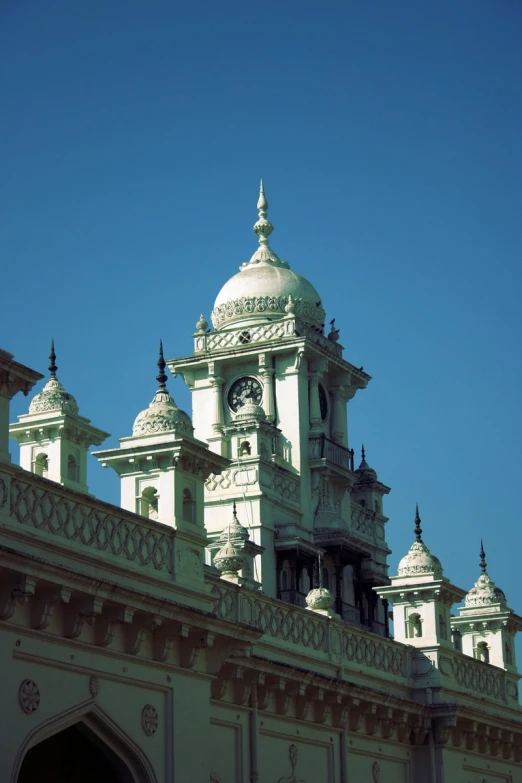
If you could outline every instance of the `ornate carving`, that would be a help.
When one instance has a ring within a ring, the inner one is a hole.
[[[103,514],[97,504],[90,505],[88,497],[83,495],[81,502],[77,502],[67,495],[61,495],[58,490],[43,488],[15,478],[11,485],[11,513],[18,522],[75,543],[88,550],[102,551],[114,557],[144,566],[152,566],[155,570],[172,573],[172,536],[162,533],[153,524],[144,520],[137,521],[132,515]]]
[[[159,721],[158,714],[154,706],[150,704],[146,704],[142,710],[141,721],[143,730],[146,735],[149,736],[153,735],[157,730]]]
[[[88,684],[90,696],[94,699],[99,694],[100,688],[100,681],[98,676],[93,675],[89,677],[89,686]]]
[[[215,329],[243,314],[266,313],[271,316],[276,315],[283,317],[287,314],[285,309],[289,300],[289,296],[243,296],[234,300],[230,300],[214,308],[211,314],[211,319]],[[322,327],[325,316],[325,312],[322,306],[301,297],[297,298],[293,297],[294,312],[298,317]]]
[[[74,397],[66,391],[60,382],[56,377],[51,377],[47,382],[42,391],[35,396],[30,404],[29,409],[29,414],[40,413],[45,413],[51,411],[59,411],[63,413],[79,414],[79,407]]]
[[[289,757],[291,768],[291,774],[288,776],[284,776],[278,779],[278,783],[305,783],[304,779],[300,781],[297,778],[295,773],[298,761],[298,753],[299,753],[297,745],[291,744],[289,748]]]
[[[380,779],[380,771],[381,773],[379,762],[375,761],[372,766],[372,778],[374,782],[375,783],[379,783]]]
[[[19,686],[19,702],[22,709],[25,713],[30,714],[34,713],[38,709],[40,702],[40,692],[36,683],[30,679],[24,679]]]

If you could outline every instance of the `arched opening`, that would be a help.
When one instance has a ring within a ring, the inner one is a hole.
[[[123,761],[84,724],[80,722],[63,730],[32,747],[25,755],[16,783],[80,783],[138,783]]]
[[[325,566],[323,566],[321,573],[321,587],[328,589],[330,589],[330,576],[329,569]]]
[[[422,623],[420,615],[417,613],[412,613],[408,619],[408,634],[409,638],[417,638],[422,637]]]
[[[69,455],[67,462],[67,476],[70,481],[78,482],[78,465],[76,460],[73,455]]]
[[[442,613],[440,613],[438,618],[439,622],[439,634],[441,639],[446,640],[447,638],[447,623]]]
[[[190,523],[194,523],[196,521],[195,518],[196,504],[191,492],[187,487],[183,491],[183,505],[182,514],[183,520]]]
[[[476,656],[479,660],[489,664],[489,648],[486,642],[483,641],[478,643],[476,650]]]
[[[140,500],[140,514],[143,516],[153,520],[158,520],[158,497],[157,490],[152,487],[148,487],[143,490]]]
[[[43,477],[47,477],[48,473],[48,457],[45,453],[41,453],[36,456],[33,465],[33,469],[35,474]]]
[[[249,442],[245,440],[240,443],[239,452],[239,456],[242,457],[250,456],[251,454],[251,446]]]

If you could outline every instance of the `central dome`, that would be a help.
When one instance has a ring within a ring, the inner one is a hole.
[[[273,226],[266,218],[268,205],[262,183],[258,203],[259,219],[253,227],[259,238],[260,246],[249,261],[241,266],[240,272],[227,281],[217,296],[211,318],[214,328],[236,328],[242,325],[252,325],[284,317],[288,314],[294,314],[322,332],[324,324],[325,313],[318,292],[305,278],[291,270],[286,262],[281,261],[268,245],[268,237],[273,230]]]

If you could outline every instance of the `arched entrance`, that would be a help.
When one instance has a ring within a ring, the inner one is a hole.
[[[102,710],[96,705],[84,703],[35,727],[27,736],[19,750],[10,777],[11,783],[157,783],[157,778],[149,760],[136,743]]]
[[[32,747],[25,756],[18,777],[18,783],[135,783],[134,779],[120,759],[106,746],[101,743],[98,737],[80,722],[63,730]]]

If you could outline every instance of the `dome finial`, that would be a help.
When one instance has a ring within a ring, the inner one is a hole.
[[[160,338],[159,345],[159,356],[157,364],[159,372],[156,378],[159,384],[159,389],[165,392],[166,386],[167,376],[165,372],[166,363],[164,359],[163,350],[162,340]]]
[[[253,229],[258,236],[260,245],[268,245],[268,236],[273,232],[273,226],[267,218],[268,202],[265,195],[263,181],[261,178],[259,197],[257,204],[259,219],[254,225]]]
[[[487,565],[485,558],[486,557],[483,545],[483,542],[481,538],[480,564],[480,568],[481,568],[483,573],[486,573],[486,569]]]
[[[54,339],[52,339],[51,344],[51,351],[49,356],[50,364],[48,368],[50,372],[50,378],[56,378],[57,365],[56,364],[56,356],[54,344]]]
[[[415,523],[415,527],[414,529],[416,540],[420,542],[422,541],[422,530],[420,525],[421,521],[419,514],[418,502],[416,505]]]
[[[365,456],[365,448],[363,444],[362,443],[361,452],[362,462],[364,462],[366,461]]]

